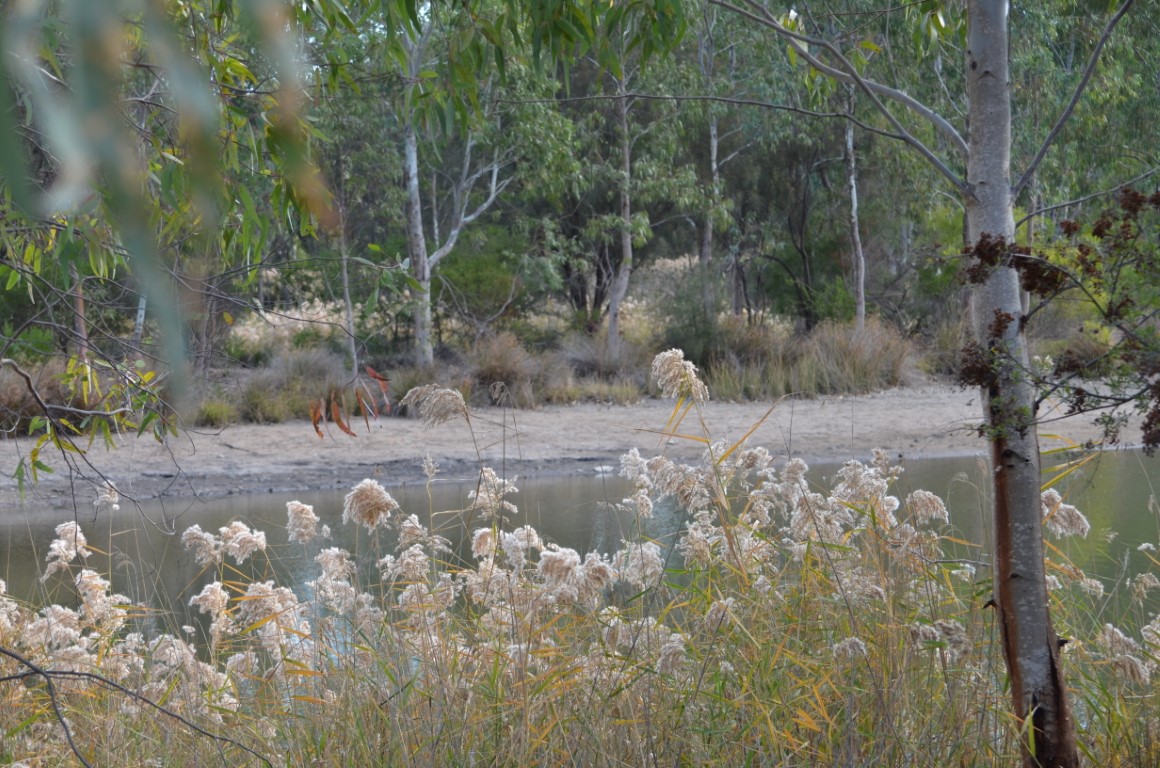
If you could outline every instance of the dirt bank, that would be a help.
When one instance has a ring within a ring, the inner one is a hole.
[[[647,456],[662,452],[688,461],[699,457],[704,446],[694,440],[661,436],[674,404],[653,400],[625,407],[590,404],[548,407],[532,411],[475,410],[469,424],[460,419],[428,430],[416,419],[385,418],[367,428],[360,422],[352,425],[359,436],[351,438],[331,426],[327,437],[320,440],[306,420],[274,425],[236,425],[220,431],[188,431],[162,445],[149,438],[120,437],[112,450],[97,443],[82,457],[53,454],[44,458],[57,470],[26,491],[24,505],[68,509],[75,501],[88,505],[102,476],[110,477],[125,497],[141,499],[162,496],[214,496],[284,490],[346,488],[371,475],[386,484],[420,480],[424,455],[435,459],[444,478],[472,477],[481,463],[522,477],[594,472],[601,466],[615,466],[622,454],[635,447]],[[866,457],[874,446],[905,457],[975,454],[986,449],[973,428],[981,418],[977,393],[948,386],[927,385],[855,397],[781,401],[762,423],[770,404],[710,402],[703,409],[704,425],[713,439],[736,441],[761,421],[749,439],[750,445],[762,445],[776,455],[833,460]],[[21,503],[12,472],[33,445],[29,440],[0,442],[0,504],[7,508]],[[1088,416],[1049,422],[1041,431],[1045,447],[1058,444],[1048,432],[1080,443],[1100,436]],[[705,434],[694,412],[683,423],[679,432],[700,436]]]

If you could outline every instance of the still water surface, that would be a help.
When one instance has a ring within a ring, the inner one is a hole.
[[[112,578],[114,590],[170,616],[166,622],[194,623],[187,601],[217,575],[205,572],[181,546],[180,533],[196,523],[210,533],[236,519],[267,533],[268,549],[239,568],[227,565],[220,577],[228,580],[273,579],[296,590],[319,575],[313,559],[320,545],[292,545],[286,540],[286,502],[295,499],[314,506],[316,514],[334,531],[332,540],[321,546],[339,546],[359,554],[364,579],[376,572],[374,561],[393,550],[394,543],[384,531],[376,541],[360,528],[341,524],[344,491],[326,491],[218,498],[206,501],[170,499],[78,519],[91,547],[99,551],[86,565]],[[1124,576],[1138,573],[1150,566],[1147,555],[1136,548],[1143,542],[1160,542],[1160,525],[1155,498],[1160,479],[1160,457],[1147,457],[1137,450],[1103,453],[1057,487],[1090,519],[1092,531],[1086,539],[1056,542],[1055,560],[1065,557],[1104,581],[1109,593]],[[612,506],[631,491],[620,477],[589,475],[519,481],[520,492],[512,498],[521,511],[511,525],[532,524],[545,540],[582,551],[617,549],[622,539],[638,536],[635,520]],[[975,458],[909,460],[894,492],[900,497],[919,487],[943,496],[953,519],[950,535],[981,547],[958,547],[957,556],[983,557],[989,513],[985,467]],[[47,519],[32,508],[0,511],[0,579],[7,581],[9,594],[40,604],[50,601],[76,604],[68,578],[57,575],[42,583],[39,578],[55,527],[62,519]],[[407,515],[413,513],[463,554],[464,510],[475,483],[447,483],[401,485],[389,489]],[[668,540],[684,523],[675,509],[660,506],[644,535]],[[838,465],[816,465],[811,469],[810,481],[826,489]]]

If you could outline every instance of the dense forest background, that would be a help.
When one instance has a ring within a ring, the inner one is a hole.
[[[65,18],[29,52],[28,71],[9,63],[4,114],[21,141],[5,149],[6,167],[31,169],[18,184],[6,176],[0,218],[0,320],[7,357],[31,368],[47,401],[77,400],[77,364],[98,364],[89,386],[106,394],[114,372],[169,370],[165,328],[176,329],[190,375],[184,415],[202,423],[305,417],[314,398],[343,396],[350,408],[379,388],[365,367],[390,377],[395,393],[435,377],[480,402],[628,401],[647,391],[647,362],[658,350],[678,346],[705,371],[715,396],[733,399],[872,389],[927,375],[954,375],[967,336],[963,204],[934,167],[904,144],[907,134],[937,150],[951,142],[935,124],[901,110],[894,126],[857,87],[821,72],[746,14],[712,3],[685,10],[685,33],[672,52],[642,61],[648,47],[623,28],[567,59],[540,52],[501,4],[421,6],[417,25],[400,25],[383,7],[316,4],[280,21],[293,33],[274,42],[261,16],[225,13],[219,3],[187,1],[153,7],[107,73],[78,67],[89,41]],[[1150,129],[1160,107],[1155,9],[1137,7],[1108,35],[1103,4],[1071,1],[1012,7],[1013,168],[1027,167],[1082,82],[1088,86],[1017,201],[1018,241],[1048,253],[1066,239],[1059,223],[1077,221],[1085,233],[1126,183],[1146,188],[1160,162]],[[781,19],[806,35],[824,36],[865,77],[885,81],[967,132],[961,82],[966,26],[951,4],[925,1],[889,9],[853,2],[786,13]],[[1044,359],[1098,360],[1116,339],[1090,300],[1079,295],[1034,315],[1033,350]],[[132,168],[78,173],[59,147],[100,139],[67,135],[81,118],[97,122]],[[5,408],[22,417],[36,408],[17,372],[7,369]],[[86,80],[118,96],[106,110],[63,102]],[[20,51],[20,13],[9,7],[9,45]],[[48,199],[31,213],[18,204],[29,193]],[[155,258],[135,257],[134,235]],[[503,39],[494,57],[480,44]],[[182,76],[204,83],[182,91]]]

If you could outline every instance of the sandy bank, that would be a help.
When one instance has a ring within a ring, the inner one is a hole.
[[[630,406],[608,406],[589,403],[521,411],[484,408],[473,411],[469,425],[460,419],[428,430],[416,419],[385,418],[367,428],[361,421],[352,425],[359,436],[351,438],[332,426],[327,437],[319,440],[307,420],[274,425],[234,425],[218,432],[188,431],[162,445],[149,438],[121,437],[111,450],[97,443],[82,457],[48,454],[43,458],[57,470],[26,491],[24,505],[60,509],[91,502],[103,475],[112,479],[124,497],[142,499],[163,496],[213,496],[281,490],[344,488],[372,475],[385,484],[420,480],[424,455],[439,463],[441,477],[472,477],[481,463],[525,477],[590,472],[603,465],[616,465],[619,457],[635,446],[646,456],[662,452],[685,461],[699,458],[704,445],[689,439],[662,439],[661,433],[672,411],[672,402],[651,400]],[[986,445],[973,429],[981,418],[977,393],[949,386],[927,385],[860,396],[780,401],[749,438],[750,445],[762,445],[776,455],[833,460],[867,457],[874,446],[906,458],[983,453]],[[770,403],[710,403],[703,408],[704,425],[713,440],[737,441],[770,410]],[[12,473],[33,445],[29,440],[0,442],[0,503],[7,508],[21,503]],[[1058,443],[1049,432],[1079,443],[1100,436],[1089,416],[1053,420],[1040,430],[1044,448]],[[705,434],[693,413],[679,431],[698,436]]]

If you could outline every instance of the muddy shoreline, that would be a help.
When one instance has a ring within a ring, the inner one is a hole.
[[[666,438],[663,433],[674,408],[672,401],[648,400],[625,407],[589,403],[518,411],[490,408],[472,410],[470,421],[459,419],[427,430],[417,419],[384,418],[376,422],[351,424],[358,436],[352,438],[330,424],[321,440],[306,420],[271,425],[234,425],[219,431],[188,430],[162,444],[149,437],[119,436],[112,448],[96,443],[81,456],[46,453],[42,458],[56,470],[25,489],[23,499],[12,476],[21,458],[26,458],[34,443],[25,439],[0,442],[0,509],[70,509],[90,505],[102,480],[109,477],[127,500],[163,497],[217,497],[230,495],[347,488],[370,476],[387,485],[424,481],[424,456],[435,460],[443,480],[472,479],[482,464],[521,478],[594,473],[618,466],[620,456],[635,447],[645,456],[661,453],[682,461],[697,461],[705,445],[692,437],[735,442],[749,434],[748,445],[764,447],[776,456],[835,461],[867,457],[876,446],[902,458],[975,455],[987,450],[976,429],[981,417],[977,393],[943,385],[926,385],[857,396],[760,403],[707,403],[699,415],[691,412],[676,431],[682,436]],[[1040,434],[1044,448],[1062,444],[1049,433],[1079,444],[1100,437],[1090,417],[1066,417],[1054,412]],[[1123,435],[1130,441],[1139,433],[1135,423]]]

